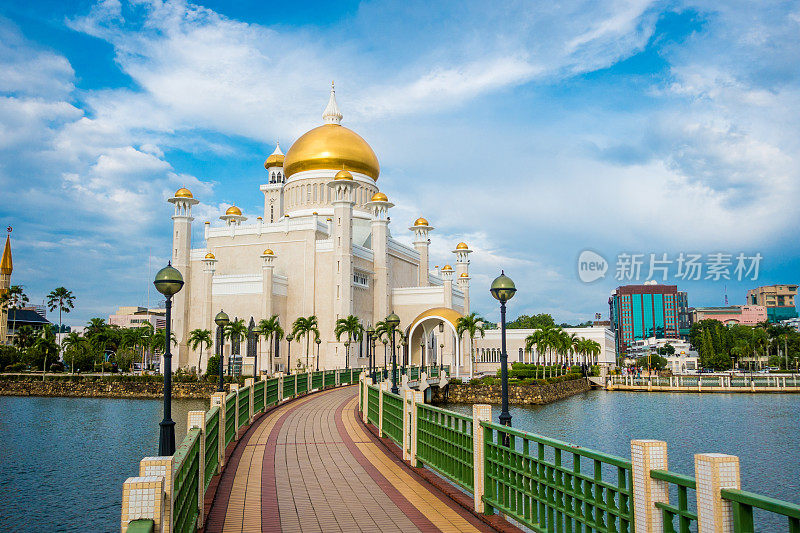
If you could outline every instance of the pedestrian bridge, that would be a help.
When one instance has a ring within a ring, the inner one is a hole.
[[[632,440],[630,460],[492,423],[489,405],[474,405],[472,417],[425,404],[421,391],[406,388],[392,395],[384,372],[376,375],[376,383],[361,370],[348,369],[261,379],[213,396],[211,410],[190,412],[187,434],[173,456],[142,458],[139,475],[124,481],[121,526],[122,532],[257,531],[521,531],[596,531],[600,532],[669,531],[800,531],[800,506],[741,490],[738,457],[719,454],[696,454],[694,477],[667,470],[667,443],[651,440]],[[416,369],[417,380],[424,382],[433,369]],[[756,523],[765,512],[773,519],[766,528]]]

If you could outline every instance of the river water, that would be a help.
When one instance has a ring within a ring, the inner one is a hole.
[[[162,403],[156,400],[0,397],[0,531],[40,532],[45,531],[118,531],[122,484],[125,478],[138,475],[138,462],[144,456],[157,455],[158,425],[162,417]],[[624,457],[630,457],[629,440],[636,438],[652,438],[667,441],[670,471],[693,475],[693,453],[721,452],[740,456],[743,488],[800,503],[800,395],[642,393],[591,391],[550,405],[511,408],[514,427]],[[184,438],[187,411],[208,408],[208,400],[172,400],[177,442]],[[762,522],[759,531],[786,530],[785,522]],[[447,408],[471,413],[471,406],[451,404]],[[493,408],[495,421],[500,409]]]

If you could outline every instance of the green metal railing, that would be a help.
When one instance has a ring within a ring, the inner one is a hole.
[[[253,407],[254,415],[263,411],[265,407],[264,402],[264,393],[265,381],[261,380],[254,384],[252,393],[253,395]]]
[[[424,404],[417,404],[417,457],[421,462],[470,491],[474,490],[474,476],[473,423],[471,417],[454,413],[449,411]]]
[[[197,529],[196,525],[200,507],[198,499],[198,489],[200,462],[200,446],[201,430],[197,428],[191,428],[174,454],[173,505],[173,517],[174,531],[178,533],[189,532],[194,533]]]
[[[151,519],[138,519],[128,523],[127,532],[130,533],[151,533],[154,531],[155,525],[154,521]]]
[[[295,378],[297,381],[297,394],[301,394],[305,393],[308,389],[307,384],[308,386],[308,374],[306,373],[296,374]]]
[[[734,523],[734,533],[751,533],[764,530],[763,528],[755,529],[753,508],[784,516],[788,521],[788,532],[793,533],[800,533],[800,505],[794,504],[769,497],[742,490],[730,489],[721,489],[722,498],[732,503]]]
[[[275,405],[278,401],[278,389],[279,381],[277,378],[267,379],[265,387],[267,387],[266,398],[267,406],[271,406]]]
[[[368,421],[377,427],[379,424],[379,415],[378,411],[379,407],[379,388],[374,386],[369,386],[367,393],[367,403],[368,409],[367,413]]]
[[[283,379],[283,391],[282,398],[288,398],[294,396],[295,390],[295,383],[296,375],[289,376],[285,376]]]
[[[312,373],[312,384],[311,389],[321,389],[325,386],[324,383],[324,379],[325,375],[324,371],[320,371]]]
[[[205,486],[203,487],[204,493],[207,488],[213,476],[218,472],[219,462],[218,456],[219,450],[219,430],[220,410],[218,406],[214,406],[206,413],[205,420],[205,457],[204,474]]]
[[[594,451],[545,437],[516,430],[490,422],[480,422],[484,429],[485,449],[485,492],[483,498],[489,514],[496,509],[538,532],[587,530],[601,532],[633,532],[633,521],[631,487],[631,463],[621,458]],[[586,472],[582,469],[587,462],[590,469]],[[503,442],[507,434],[509,442],[507,446]]]
[[[403,442],[403,398],[388,391],[384,391],[383,396],[383,433],[402,448]]]
[[[237,431],[236,424],[236,404],[237,392],[233,391],[226,397],[226,401],[225,408],[226,406],[225,421],[225,443],[226,449],[230,442],[234,440]]]
[[[237,430],[249,423],[249,401],[250,387],[245,387],[238,390],[239,418]]]
[[[678,502],[677,506],[662,502],[656,502],[655,506],[661,510],[662,516],[663,529],[665,533],[689,533],[692,526],[697,524],[697,514],[689,510],[689,490],[696,490],[696,483],[694,478],[668,471],[662,470],[650,470],[650,477],[652,478],[666,482],[677,487],[678,497]],[[678,519],[677,528],[675,522],[676,518]]]
[[[336,376],[335,375],[335,370],[331,371],[324,371],[324,386],[326,387],[335,385]]]

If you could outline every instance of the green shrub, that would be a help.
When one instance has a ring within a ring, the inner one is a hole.
[[[56,362],[50,365],[50,372],[61,372],[65,369],[63,363],[59,362]]]
[[[19,372],[26,371],[28,367],[28,365],[22,362],[18,362],[9,365],[5,367],[5,372]]]

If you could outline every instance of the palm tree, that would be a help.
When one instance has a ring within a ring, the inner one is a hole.
[[[65,337],[62,342],[62,348],[66,351],[72,352],[71,373],[74,373],[74,352],[83,344],[88,341],[77,332],[69,332]]]
[[[346,368],[349,368],[349,347],[352,341],[360,341],[363,337],[364,328],[360,323],[358,317],[350,315],[345,318],[341,318],[337,320],[334,331],[337,341],[339,341],[342,335],[347,334],[347,341],[344,343],[346,348]]]
[[[274,366],[273,361],[273,354],[274,338],[282,339],[284,332],[280,324],[278,315],[274,315],[268,319],[262,319],[258,325],[261,330],[262,334],[268,342],[269,346],[269,374],[272,375]]]
[[[483,319],[474,312],[467,316],[459,317],[456,324],[456,332],[460,341],[465,331],[468,335],[470,340],[470,357],[469,378],[472,379],[473,375],[473,362],[474,358],[473,353],[474,337],[479,333],[482,339],[485,335]]]
[[[32,326],[25,325],[20,327],[15,330],[15,334],[13,340],[13,344],[22,351],[23,351],[31,347],[34,343],[38,334]]]
[[[101,355],[101,375],[104,375],[105,352],[109,339],[109,327],[105,322],[105,320],[100,318],[92,318],[87,324],[84,333],[84,335],[92,345]]]
[[[48,355],[53,354],[58,354],[59,348],[58,344],[55,341],[55,337],[49,328],[43,329],[40,337],[36,339],[33,348],[42,353],[44,357],[43,364],[43,380],[45,379],[46,373]]]
[[[309,367],[309,358],[311,334],[314,333],[316,340],[320,335],[318,328],[318,321],[316,315],[312,315],[308,317],[298,317],[293,324],[291,334],[299,344],[302,337],[305,337],[307,346],[306,349],[306,367]],[[300,366],[298,358],[298,367]]]
[[[59,333],[61,333],[63,328],[62,313],[69,313],[74,307],[74,301],[75,299],[72,293],[64,287],[58,287],[49,293],[47,299],[47,306],[50,311],[59,310]]]
[[[4,293],[0,294],[0,308],[6,308],[9,310],[15,310],[13,318],[9,319],[10,322],[16,322],[16,310],[22,307],[29,302],[29,298],[24,292],[23,287],[19,285],[12,285]],[[0,343],[6,342],[6,339],[0,339]]]
[[[166,349],[166,343],[165,339],[166,335],[165,329],[160,328],[155,330],[153,334],[150,338],[150,347],[153,353],[165,353]],[[172,345],[177,345],[177,338],[173,332],[170,332],[170,340]],[[164,373],[164,368],[161,368],[161,372]]]
[[[192,350],[197,350],[198,346],[200,347],[200,353],[198,357],[197,373],[200,374],[201,364],[204,346],[207,348],[213,344],[211,333],[208,329],[195,329],[190,332],[188,341]]]
[[[225,327],[223,337],[231,341],[231,356],[228,361],[228,370],[230,375],[232,372],[232,364],[234,357],[233,348],[235,342],[238,344],[247,335],[248,331],[247,325],[245,323],[244,319],[238,319],[232,321]]]

